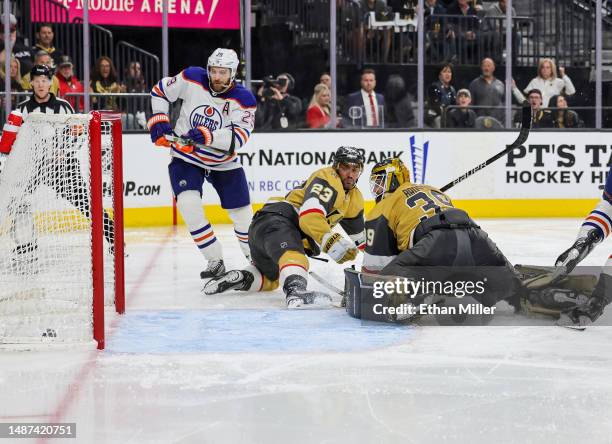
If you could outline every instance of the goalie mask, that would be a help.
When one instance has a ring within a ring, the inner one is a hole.
[[[239,61],[237,54],[234,50],[225,48],[217,48],[208,59],[207,66],[207,70],[210,74],[211,67],[227,68],[230,72],[230,77],[228,82],[221,91],[215,91],[212,86],[209,73],[209,82],[210,92],[213,96],[224,93],[230,88],[236,77]]]
[[[410,175],[409,171],[402,161],[397,158],[387,158],[375,164],[370,175],[370,189],[377,203],[381,200],[386,193],[392,193],[403,184],[410,181]]]

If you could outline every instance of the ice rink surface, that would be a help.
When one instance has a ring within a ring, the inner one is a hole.
[[[33,351],[0,351],[0,422],[76,422],[78,439],[56,442],[103,443],[322,443],[612,443],[612,327],[593,327],[581,332],[555,327],[552,320],[517,319],[513,326],[461,327],[366,325],[347,316],[342,309],[286,311],[282,292],[202,296],[199,275],[204,263],[184,228],[174,229],[129,229],[126,234],[129,256],[126,261],[127,313],[108,321],[106,351],[52,349]],[[580,220],[483,220],[478,221],[513,263],[548,265],[574,240]],[[230,268],[246,265],[230,226],[218,226],[215,230],[225,249]],[[342,266],[313,261],[312,268],[339,286],[343,285]],[[612,245],[608,239],[583,264],[603,266]],[[611,325],[612,309],[600,321]]]

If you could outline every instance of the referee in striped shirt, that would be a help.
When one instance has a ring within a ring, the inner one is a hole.
[[[51,70],[46,65],[35,65],[31,71],[30,76],[33,94],[29,99],[19,104],[18,108],[24,120],[30,112],[39,112],[49,114],[74,114],[75,112],[70,103],[65,100],[55,97],[55,94],[50,93],[51,81],[53,74]]]
[[[46,174],[42,181],[78,209],[86,218],[90,218],[89,197],[89,188],[81,173],[79,162],[75,150],[62,152],[61,163],[57,161],[54,168]],[[52,75],[51,69],[44,65],[35,65],[31,71],[32,96],[18,105],[18,109],[22,114],[24,121],[29,113],[36,112],[48,114],[75,114],[74,108],[67,101],[57,97],[50,92]],[[109,244],[110,251],[114,250],[114,222],[104,210],[103,219],[104,235]],[[34,239],[26,244],[17,245],[15,253],[26,253],[37,249],[37,243]],[[62,149],[61,142],[53,151],[57,156]],[[58,139],[66,138],[66,134],[58,134]]]

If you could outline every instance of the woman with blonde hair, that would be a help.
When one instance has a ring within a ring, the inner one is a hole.
[[[538,65],[538,75],[532,79],[524,90],[525,94],[534,89],[541,91],[543,104],[547,104],[551,97],[563,93],[567,96],[573,95],[576,91],[571,79],[566,75],[564,67],[559,67],[558,71],[559,77],[557,74],[557,68],[555,62],[549,58],[542,58]],[[515,96],[520,97],[522,95],[515,86],[513,89]]]
[[[315,86],[313,95],[306,113],[306,123],[309,128],[322,128],[327,127],[330,121],[331,105],[330,107],[331,95],[329,88],[324,84],[321,83]]]
[[[19,60],[13,56],[11,56],[10,69],[10,88],[11,92],[22,92],[24,91],[21,85],[21,75],[20,70],[21,68]],[[5,51],[0,52],[0,91],[5,91]],[[13,108],[21,99],[25,99],[25,97],[12,96],[11,101]],[[4,103],[4,97],[2,97],[2,106]]]

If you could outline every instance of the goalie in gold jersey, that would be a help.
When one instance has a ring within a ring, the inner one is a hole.
[[[251,251],[252,265],[243,270],[232,270],[206,284],[203,291],[207,294],[217,294],[231,289],[247,291],[268,291],[276,289],[280,285],[286,295],[286,303],[289,308],[298,308],[305,304],[312,304],[330,300],[329,294],[307,291],[308,263],[307,256],[316,256],[322,251],[340,264],[356,259],[358,248],[365,246],[365,237],[363,211],[364,201],[356,183],[363,170],[365,160],[361,151],[352,147],[341,147],[335,152],[333,165],[316,171],[300,186],[288,193],[285,197],[271,200],[255,214],[249,229],[249,244]],[[350,240],[331,230],[337,223],[349,234]]]
[[[399,276],[409,278],[414,281],[443,282],[462,280],[486,282],[484,291],[473,297],[481,303],[490,307],[503,298],[517,309],[522,306],[528,311],[543,313],[558,316],[562,310],[572,309],[580,302],[581,292],[573,289],[581,280],[572,281],[568,280],[552,288],[549,271],[535,267],[513,267],[503,254],[482,229],[462,210],[454,207],[450,198],[438,189],[428,185],[411,183],[409,171],[399,158],[389,158],[378,163],[373,167],[370,177],[370,186],[377,203],[365,219],[366,244],[362,270],[366,281],[376,279],[371,273],[388,276],[384,280]],[[368,315],[361,306],[367,307],[371,296],[363,290],[368,287],[355,271],[347,269],[345,273],[347,287],[344,292],[350,297],[346,308],[351,316],[364,318]],[[420,297],[426,297],[428,293],[422,292]]]
[[[363,265],[364,271],[393,275],[404,275],[404,267],[425,265],[436,266],[504,266],[510,264],[496,246],[469,216],[466,212],[453,206],[450,198],[439,190],[429,185],[411,183],[408,170],[399,158],[390,158],[376,164],[373,168],[370,178],[371,189],[378,203],[366,217],[366,233],[367,241]]]

